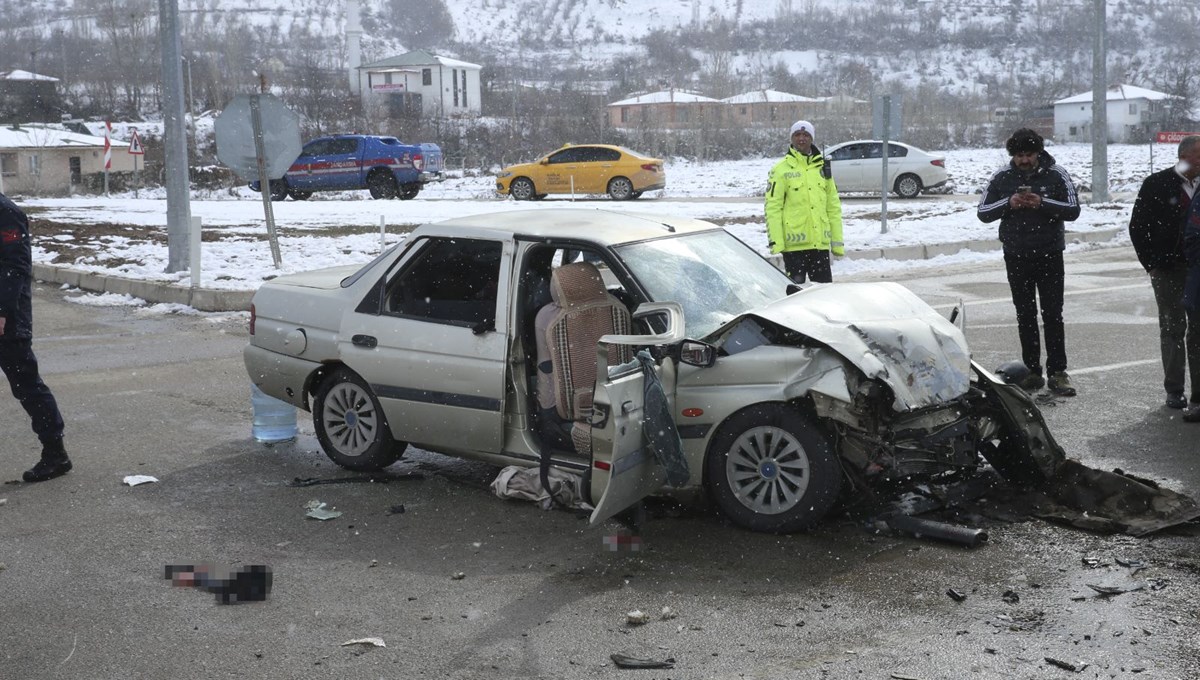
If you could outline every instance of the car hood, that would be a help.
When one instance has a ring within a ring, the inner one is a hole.
[[[936,405],[962,396],[969,388],[970,357],[965,339],[960,330],[905,287],[894,283],[844,283],[812,286],[746,314],[792,329],[833,349],[869,377],[880,379],[894,391],[894,410],[903,411]]]
[[[285,275],[277,277],[268,282],[269,285],[280,285],[324,289],[332,289],[340,287],[341,281],[361,269],[363,265],[345,265],[334,267]]]

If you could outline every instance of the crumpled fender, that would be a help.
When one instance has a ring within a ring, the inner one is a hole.
[[[1065,451],[1054,439],[1038,407],[1029,394],[1019,387],[1005,383],[972,360],[971,365],[978,377],[976,385],[985,395],[1000,426],[999,446],[981,446],[981,452],[991,465],[1010,482],[1015,484],[1038,485],[1054,479],[1066,457]]]

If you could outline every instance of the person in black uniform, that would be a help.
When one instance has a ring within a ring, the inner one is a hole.
[[[1075,396],[1076,390],[1068,377],[1063,314],[1065,276],[1063,254],[1065,247],[1065,221],[1074,221],[1081,213],[1074,185],[1067,173],[1044,148],[1043,138],[1033,129],[1021,129],[1014,132],[1005,145],[1012,161],[993,175],[979,203],[977,217],[985,223],[1000,220],[999,234],[1016,314],[1023,361],[1031,372],[1020,385],[1027,390],[1035,390],[1045,386],[1059,396]],[[1042,376],[1041,345],[1038,324],[1039,299],[1045,336],[1047,380]]]
[[[31,241],[27,216],[6,196],[0,193],[0,368],[8,381],[13,394],[31,418],[32,428],[43,446],[40,461],[22,475],[25,482],[40,482],[60,476],[71,470],[72,464],[63,445],[64,424],[54,396],[40,377],[36,358],[32,350],[32,270]]]

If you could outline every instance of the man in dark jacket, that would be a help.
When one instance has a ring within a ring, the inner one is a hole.
[[[11,391],[31,418],[32,428],[42,443],[41,459],[34,467],[23,474],[25,482],[43,481],[63,475],[73,467],[63,446],[63,421],[52,393],[40,378],[37,361],[32,350],[32,266],[30,235],[27,216],[7,197],[0,193],[0,368],[10,384]]]
[[[1189,208],[1200,181],[1200,136],[1187,136],[1178,146],[1178,164],[1150,175],[1143,182],[1134,206],[1129,226],[1129,233],[1139,261],[1149,275],[1157,304],[1160,330],[1160,342],[1167,407],[1182,409],[1190,402],[1185,396],[1185,366],[1190,375],[1191,390],[1190,401],[1193,406],[1200,405],[1200,313],[1185,311],[1182,301],[1187,271],[1183,242],[1183,231]]]
[[[978,218],[985,223],[1000,220],[999,237],[1002,243],[1007,273],[1017,318],[1023,361],[1031,372],[1021,385],[1028,390],[1040,389],[1044,385],[1059,396],[1073,396],[1077,393],[1068,376],[1063,317],[1065,222],[1077,219],[1080,210],[1075,189],[1068,175],[1045,150],[1042,137],[1031,129],[1019,129],[1005,144],[1013,161],[993,175],[978,205]],[[1037,319],[1039,296],[1046,343],[1048,382],[1042,377],[1040,338]]]

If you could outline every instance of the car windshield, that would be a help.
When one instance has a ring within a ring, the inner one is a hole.
[[[790,280],[779,270],[735,237],[724,230],[696,233],[619,246],[614,249],[653,301],[675,301],[683,307],[687,337],[703,338],[731,319],[746,311],[759,307],[785,296]]]

